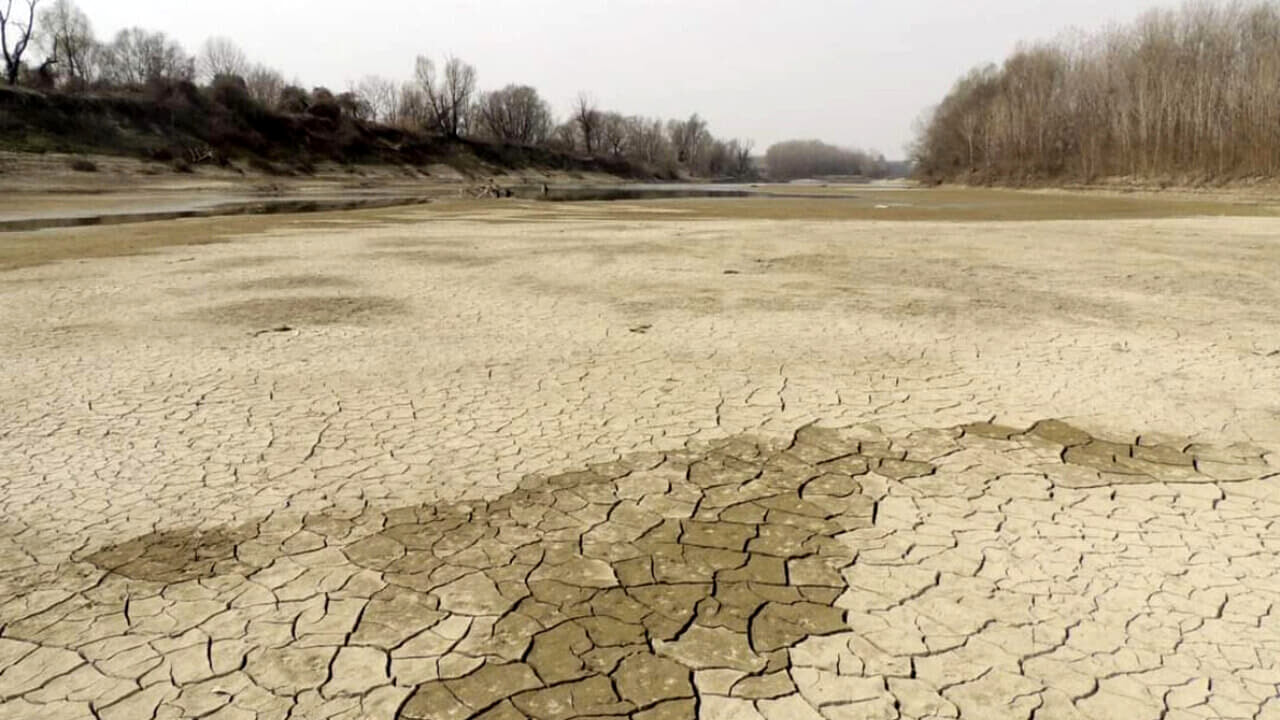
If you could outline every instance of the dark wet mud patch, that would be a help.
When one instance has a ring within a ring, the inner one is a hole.
[[[234,289],[247,291],[268,290],[292,290],[318,288],[339,288],[352,287],[358,285],[352,279],[339,276],[320,274],[295,274],[293,275],[281,275],[247,281],[234,285]]]
[[[910,458],[885,438],[859,437],[806,426],[787,444],[742,437],[680,452],[636,456],[559,475],[527,477],[516,490],[492,502],[452,506],[421,506],[388,513],[386,528],[343,548],[349,561],[381,574],[398,603],[371,603],[351,639],[357,643],[384,643],[386,630],[406,621],[397,615],[427,608],[443,617],[464,615],[493,627],[488,637],[457,650],[483,663],[460,678],[421,683],[400,713],[405,718],[469,717],[493,710],[533,718],[558,717],[556,709],[572,705],[575,716],[626,715],[660,706],[680,717],[693,717],[692,670],[723,667],[767,683],[791,685],[789,649],[806,638],[847,630],[844,612],[833,605],[846,586],[840,572],[854,562],[855,551],[836,536],[873,525],[875,501],[864,494],[858,478],[876,471],[900,478],[932,474],[933,464]],[[405,593],[419,598],[405,604]]]
[[[150,533],[116,545],[107,546],[85,557],[84,560],[104,570],[137,580],[169,584],[228,574],[248,574],[261,568],[236,560],[236,548],[256,536],[256,529],[250,525],[238,528],[215,528],[207,530],[177,529]]]
[[[388,317],[406,314],[409,310],[404,302],[396,299],[377,296],[360,296],[330,295],[326,296],[304,296],[262,297],[216,305],[189,313],[191,319],[221,324],[248,325],[256,328],[267,327],[311,325],[364,324]]]
[[[1059,450],[1062,469],[1049,466],[1035,468],[1047,474],[1057,487],[1081,488],[1153,483],[1206,483],[1247,481],[1266,477],[1277,472],[1266,460],[1266,450],[1246,443],[1217,446],[1193,443],[1185,439],[1151,435],[1137,436],[1122,441],[1095,438],[1087,432],[1060,420],[1044,420],[1026,430],[987,423],[976,423],[960,428],[965,436],[1016,443],[1046,443]]]

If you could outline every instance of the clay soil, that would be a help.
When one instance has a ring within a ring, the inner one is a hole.
[[[0,234],[0,718],[733,718],[1280,718],[1280,217],[1266,198],[857,187],[804,191],[802,197],[570,203],[440,200],[424,206],[337,213],[200,219]]]

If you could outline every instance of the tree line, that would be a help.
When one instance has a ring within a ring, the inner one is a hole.
[[[1272,0],[1189,4],[1178,10],[1152,10],[1129,26],[1080,38],[1024,47],[999,66],[980,67],[963,76],[922,125],[913,154],[918,174],[931,179],[1006,182],[1037,180],[1089,180],[1121,176],[1176,181],[1224,180],[1280,174],[1280,4]]]
[[[781,181],[829,176],[861,176],[871,178],[883,178],[890,174],[889,164],[882,154],[838,147],[816,140],[791,140],[774,144],[766,150],[765,161],[770,179]]]
[[[558,120],[549,104],[533,86],[514,84],[488,91],[479,90],[475,67],[458,58],[417,57],[410,80],[400,82],[372,74],[352,83],[346,91],[335,93],[323,87],[308,90],[271,67],[252,62],[232,40],[212,37],[194,55],[164,33],[136,27],[122,30],[110,39],[99,40],[87,15],[70,0],[0,0],[0,45],[3,49],[5,79],[9,84],[65,92],[142,92],[179,83],[197,83],[210,87],[233,86],[263,108],[282,113],[332,115],[448,136],[540,147],[596,157],[630,161],[668,174],[684,173],[705,177],[749,177],[755,173],[750,141],[716,138],[698,113],[673,121],[603,110],[588,92],[576,97],[568,117]]]

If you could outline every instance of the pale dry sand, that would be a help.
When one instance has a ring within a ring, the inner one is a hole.
[[[0,279],[0,718],[563,718],[593,716],[745,718],[1280,718],[1280,219],[1266,216],[989,222],[745,219],[704,201],[600,205],[468,204],[294,218],[207,220],[37,233],[0,239],[25,253]]]

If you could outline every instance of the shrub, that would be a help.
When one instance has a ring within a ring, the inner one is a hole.
[[[300,114],[305,112],[310,102],[310,97],[307,91],[301,87],[293,86],[287,86],[282,90],[279,102],[279,108],[282,112],[294,114]]]
[[[97,172],[99,168],[94,162],[87,159],[79,158],[70,162],[70,168],[75,171],[80,172]]]
[[[314,103],[306,109],[307,113],[313,116],[326,119],[333,121],[337,121],[342,115],[342,108],[335,100],[321,100]]]
[[[243,78],[232,75],[219,75],[214,79],[210,91],[214,102],[242,116],[251,117],[262,114],[263,109],[251,95]]]

